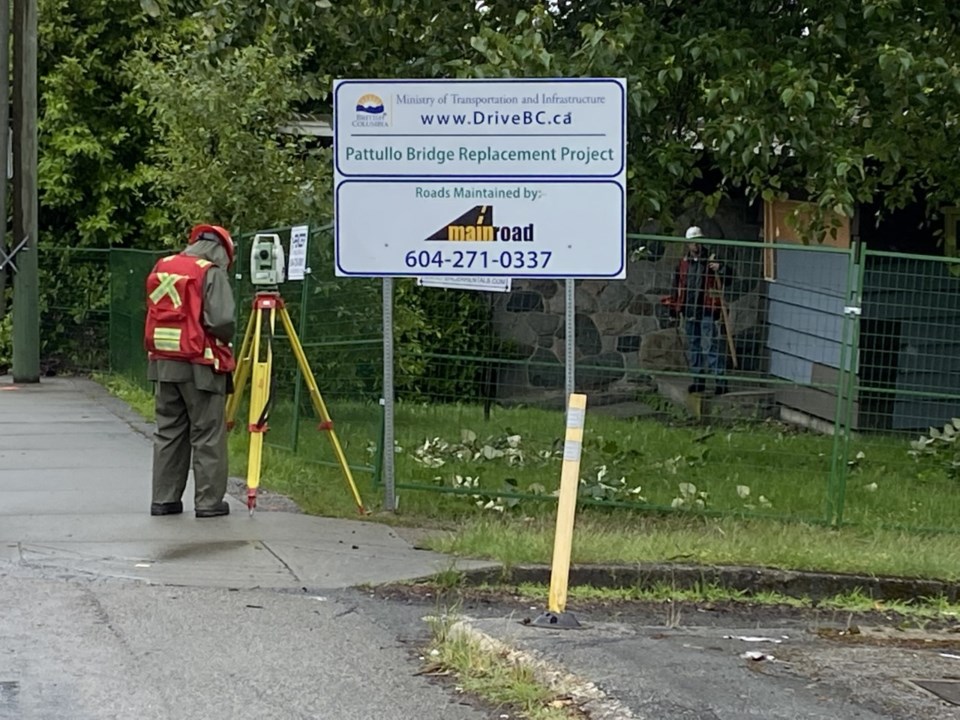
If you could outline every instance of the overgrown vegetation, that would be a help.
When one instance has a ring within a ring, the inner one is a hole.
[[[492,326],[492,304],[486,294],[461,290],[446,290],[439,292],[434,289],[419,287],[414,280],[401,280],[395,284],[395,341],[398,347],[396,388],[403,396],[414,401],[440,398],[466,401],[487,399],[493,391],[492,382],[496,368],[494,359],[510,357],[509,343],[498,340]]]

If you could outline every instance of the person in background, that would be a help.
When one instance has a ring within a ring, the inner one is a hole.
[[[195,488],[195,514],[198,519],[229,515],[229,506],[225,499],[228,473],[227,432],[225,417],[226,393],[230,393],[235,362],[230,344],[235,328],[235,302],[227,271],[234,261],[235,245],[228,231],[220,226],[198,224],[191,230],[187,246],[182,252],[160,259],[147,277],[145,343],[148,356],[148,379],[155,383],[156,430],[154,440],[151,516],[183,513],[182,497],[192,465]]]
[[[691,226],[684,235],[688,242],[673,278],[673,293],[668,302],[683,320],[688,346],[688,363],[694,378],[687,390],[691,393],[703,393],[706,389],[706,375],[709,371],[715,378],[715,394],[720,395],[727,391],[727,384],[724,378],[726,362],[722,332],[721,293],[723,287],[732,275],[731,269],[708,253],[700,240],[704,235],[698,226]]]

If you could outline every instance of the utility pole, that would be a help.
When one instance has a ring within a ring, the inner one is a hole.
[[[25,240],[26,244],[15,260],[17,268],[14,280],[13,311],[13,382],[28,383],[39,382],[40,372],[38,237],[37,139],[38,85],[37,0],[14,0],[14,186],[15,190],[14,205],[13,247]]]
[[[0,0],[0,164],[2,168],[0,175],[0,251],[4,256],[7,248],[7,181],[9,169],[8,158],[10,150],[9,143],[9,48],[10,26],[10,0]],[[0,321],[6,314],[6,291],[8,271],[3,268],[0,272]]]

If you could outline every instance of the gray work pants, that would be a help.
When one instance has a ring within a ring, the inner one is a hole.
[[[225,420],[225,398],[223,394],[199,390],[193,381],[182,382],[157,382],[155,399],[156,431],[154,437],[153,481],[152,486],[153,502],[166,503],[180,501],[184,493],[191,464],[194,473],[195,489],[195,508],[214,508],[226,495],[228,469],[227,436]]]

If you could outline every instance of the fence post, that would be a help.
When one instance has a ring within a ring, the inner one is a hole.
[[[292,450],[295,454],[298,450],[302,385],[302,375],[298,363],[295,378],[294,401],[292,431]],[[310,269],[306,268],[301,286],[300,319],[298,333],[302,345],[305,339],[308,298],[308,284],[310,277]]]
[[[845,313],[850,317],[851,329],[851,348],[850,369],[847,373],[847,388],[844,400],[844,414],[845,430],[842,445],[842,451],[835,504],[837,511],[836,526],[842,525],[845,506],[845,495],[847,478],[849,473],[849,454],[852,437],[853,395],[859,391],[860,353],[859,345],[862,308],[864,269],[862,247],[858,241],[854,248],[853,261],[853,295],[849,304],[845,309]]]
[[[848,469],[847,465],[852,424],[852,396],[857,384],[856,379],[859,371],[858,354],[859,319],[861,311],[862,275],[859,258],[859,242],[852,247],[848,257],[847,279],[845,291],[845,304],[843,308],[840,364],[837,386],[837,399],[834,426],[834,436],[828,497],[827,522],[834,526],[842,525],[845,499],[845,488]]]
[[[114,360],[113,353],[115,326],[115,314],[114,310],[115,294],[115,272],[113,260],[114,258],[114,249],[111,245],[107,250],[107,263],[106,261],[108,284],[107,290],[108,298],[107,361],[107,372],[112,375],[114,372]]]
[[[575,391],[575,351],[576,347],[575,328],[575,314],[576,310],[575,295],[575,280],[568,277],[565,282],[565,406],[569,403],[570,397]]]
[[[394,375],[393,288],[393,277],[384,277],[382,283],[382,324],[383,346],[383,396],[380,401],[383,407],[382,466],[384,485],[384,509],[390,513],[396,510],[394,452],[394,402],[395,398]]]
[[[37,176],[38,169],[37,142],[38,89],[37,60],[38,53],[37,0],[22,0],[13,6],[13,63],[14,81],[13,104],[15,138],[14,143],[14,200],[13,247],[23,240],[27,243],[17,259],[17,270],[13,284],[12,373],[15,382],[36,383],[40,382],[40,327],[39,292],[39,232]]]
[[[3,168],[0,172],[0,252],[5,252],[7,248],[7,225],[8,209],[7,205],[8,171],[13,170],[8,165],[8,155],[12,152],[10,132],[9,73],[10,4],[4,1],[0,6],[0,164]],[[6,299],[7,269],[0,269],[0,319],[4,318],[7,308]]]

